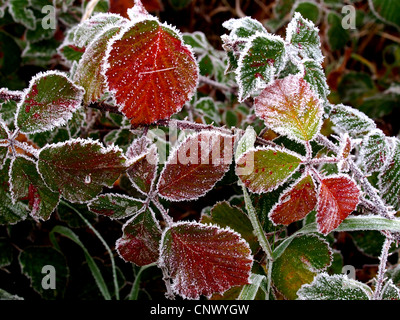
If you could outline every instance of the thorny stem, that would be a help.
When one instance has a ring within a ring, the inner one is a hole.
[[[223,84],[213,80],[207,77],[199,75],[199,81],[205,84],[209,85],[218,89],[222,91],[227,91],[231,93],[236,94],[237,92],[236,88],[232,87],[229,87]]]
[[[0,100],[5,100],[7,101],[12,100],[17,102],[21,101],[23,93],[19,91],[15,91],[9,90],[6,88],[0,88]]]
[[[206,130],[218,131],[222,133],[230,135],[232,131],[226,128],[222,127],[216,127],[212,125],[191,122],[186,120],[167,119],[157,120],[153,125],[157,125],[166,127],[169,126],[173,126],[183,130],[193,130],[198,132]]]
[[[380,261],[377,278],[375,289],[373,297],[373,300],[381,300],[381,296],[382,286],[385,279],[385,275],[388,256],[390,248],[394,240],[394,238],[389,234],[387,234],[386,237],[382,250],[381,256],[379,257]]]
[[[157,266],[161,269],[163,276],[163,280],[165,283],[167,291],[165,294],[166,299],[175,300],[175,296],[172,290],[171,285],[171,281],[170,283],[171,278],[166,267],[162,265]]]

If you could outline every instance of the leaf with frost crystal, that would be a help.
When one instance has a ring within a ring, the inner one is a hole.
[[[360,155],[360,163],[362,163],[365,168],[365,172],[373,172],[380,171],[385,164],[390,155],[390,146],[388,142],[384,133],[380,129],[376,129],[364,136],[361,146]]]
[[[134,263],[139,266],[143,266],[157,261],[159,256],[159,247],[161,236],[161,231],[155,218],[154,214],[151,209],[147,209],[126,222],[123,228],[123,236],[116,241],[116,249],[120,255],[125,261]]]
[[[98,141],[79,139],[72,139],[64,143],[50,144],[41,149],[38,159],[38,170],[48,187],[55,192],[60,192],[63,197],[72,202],[85,202],[91,200],[102,190],[102,186],[106,186],[111,187],[125,168],[125,158],[122,154],[122,150],[115,147],[104,148]]]
[[[320,64],[317,63],[313,60],[306,60],[303,61],[305,72],[304,78],[310,85],[313,91],[317,93],[322,100],[327,101],[327,97],[329,93],[329,89],[324,71]]]
[[[293,300],[297,298],[297,292],[303,284],[312,282],[312,281],[317,273],[323,271],[331,264],[332,258],[332,252],[327,242],[315,235],[304,235],[294,239],[279,258],[274,261],[272,272],[272,280],[276,288],[288,299]]]
[[[281,149],[266,147],[261,148],[252,149],[245,153],[238,159],[236,167],[236,173],[247,188],[254,193],[262,193],[272,191],[281,185],[297,170],[300,165],[302,160],[300,155]]]
[[[180,222],[175,223],[164,231],[161,240],[159,266],[165,268],[172,280],[172,290],[184,298],[191,299],[199,299],[201,294],[209,298],[215,292],[222,293],[233,286],[248,284],[253,261],[249,245],[241,238],[239,234],[228,228],[223,229],[214,225],[206,225],[194,222]]]
[[[330,114],[330,118],[334,125],[340,129],[354,134],[359,134],[369,132],[376,128],[374,121],[368,117],[362,112],[358,110],[351,107],[340,104],[339,105],[335,105]]]
[[[226,21],[222,24],[223,27],[231,31],[229,36],[235,38],[248,38],[258,33],[263,33],[267,34],[268,32],[260,22],[256,20],[249,17],[242,17],[244,18],[235,19],[233,18]]]
[[[289,24],[286,31],[286,41],[294,45],[298,49],[301,56],[305,59],[310,59],[314,60],[320,64],[324,58],[321,51],[320,46],[319,29],[315,27],[313,23],[307,19],[304,19],[299,12],[296,12],[293,18]]]
[[[112,194],[108,193],[99,195],[88,203],[88,209],[93,212],[97,214],[104,215],[112,219],[122,219],[136,214],[141,211],[144,206],[144,201],[137,199],[121,194]]]
[[[11,183],[10,187],[12,194],[13,201],[20,200],[27,199],[29,208],[31,210],[30,215],[37,220],[48,220],[50,216],[57,206],[59,202],[60,195],[56,192],[51,191],[45,184],[38,172],[37,173],[36,163],[29,158],[19,156],[12,161],[9,174]]]
[[[300,300],[368,300],[372,299],[373,293],[371,289],[366,284],[347,277],[346,275],[329,275],[325,272],[317,275],[311,284],[304,284],[297,293]]]
[[[6,160],[3,166],[0,170],[0,225],[11,225],[26,219],[29,211],[27,206],[21,201],[14,202],[11,197],[9,189],[9,177],[10,159],[6,159]]]
[[[128,177],[132,183],[134,187],[143,193],[147,194],[153,189],[153,185],[157,175],[158,163],[159,159],[158,158],[157,147],[154,143],[150,148],[147,149],[147,152],[143,153],[137,157],[138,158],[131,163],[126,171]]]
[[[314,209],[317,203],[317,196],[314,182],[311,176],[308,174],[303,177],[281,196],[277,204],[274,206],[269,214],[269,218],[273,221],[274,224],[279,224],[288,225],[293,222],[303,219],[307,215]]]
[[[160,175],[157,187],[158,193],[164,198],[173,201],[193,200],[203,196],[214,187],[217,182],[222,179],[225,174],[229,169],[233,155],[233,137],[217,132],[202,132],[190,136],[185,140],[173,151]]]
[[[253,127],[252,126],[248,126],[245,131],[243,135],[240,139],[237,144],[235,155],[235,161],[237,161],[241,155],[250,149],[253,148],[256,141],[257,135]]]
[[[381,295],[383,300],[400,300],[400,291],[398,287],[393,283],[392,279],[389,279],[385,284],[383,288],[382,287],[382,291]]]
[[[62,44],[58,49],[58,52],[68,61],[78,61],[86,49],[96,37],[107,29],[111,27],[121,26],[128,22],[128,20],[117,14],[107,13],[100,13],[94,15],[90,18],[75,26],[69,30]]]
[[[40,73],[30,80],[29,88],[24,93],[23,99],[18,105],[17,113],[15,123],[18,128],[24,133],[34,133],[47,131],[64,124],[71,119],[73,114],[81,105],[84,89],[74,84],[62,73],[55,71],[49,71],[44,73]]]
[[[356,183],[350,178],[344,175],[337,175],[335,176],[330,176],[321,180],[318,195],[317,215],[316,216],[318,226],[318,230],[325,235],[336,229],[347,216],[355,210],[359,202],[360,191]]]
[[[282,69],[285,63],[285,44],[282,38],[278,36],[261,33],[257,33],[252,37],[250,38],[240,56],[238,63],[238,67],[236,71],[236,80],[239,86],[239,101],[241,102],[247,98],[257,90],[274,80],[274,75]]]
[[[79,62],[74,78],[74,82],[81,86],[86,90],[83,99],[85,104],[97,101],[105,92],[106,88],[105,79],[102,73],[102,65],[108,43],[109,40],[118,33],[121,27],[112,27],[105,31],[89,45]]]
[[[30,30],[35,30],[36,28],[36,19],[34,14],[32,10],[27,8],[30,6],[30,0],[10,0],[9,3],[9,10],[12,16],[14,21],[20,23]]]
[[[282,79],[280,79],[267,86],[255,100],[255,107],[256,115],[262,119],[268,127],[280,134],[286,135],[298,141],[309,141],[313,139],[319,131],[322,124],[322,118],[323,110],[321,102],[317,95],[311,89],[309,84],[302,78],[296,75],[290,75]]]
[[[180,111],[186,101],[190,100],[197,85],[198,77],[198,67],[191,49],[185,45],[178,31],[173,28],[152,19],[129,24],[115,37],[110,42],[106,53],[105,64],[105,75],[109,90],[113,92],[117,103],[120,107],[120,111],[130,119],[133,125],[150,124],[158,120],[168,118],[175,113]]]
[[[249,244],[253,253],[259,246],[257,238],[254,234],[252,225],[249,219],[245,213],[238,207],[232,206],[226,201],[221,201],[223,202],[219,202],[212,207],[209,215],[205,214],[202,215],[200,222],[204,224],[208,223],[215,224],[221,227],[229,227],[240,234]]]
[[[393,206],[396,210],[400,210],[400,205],[399,201],[400,197],[400,141],[397,139],[393,139],[394,143],[393,150],[385,165],[382,169],[378,177],[379,180],[378,185],[381,192],[382,197],[387,204]]]

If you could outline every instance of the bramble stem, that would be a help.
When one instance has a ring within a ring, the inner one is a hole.
[[[382,250],[382,252],[380,258],[380,262],[378,271],[377,280],[373,297],[373,300],[381,300],[381,295],[382,287],[386,270],[387,261],[390,248],[394,240],[393,237],[388,234],[386,237]]]
[[[12,100],[16,102],[20,102],[22,98],[23,94],[21,91],[17,91],[9,90],[6,88],[0,88],[0,100],[5,100],[7,101]]]

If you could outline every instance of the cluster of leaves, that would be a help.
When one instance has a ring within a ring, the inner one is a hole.
[[[364,113],[350,106],[332,101],[323,65],[324,58],[318,28],[301,14],[308,2],[298,3],[283,36],[270,33],[261,22],[248,17],[227,20],[223,25],[227,32],[222,38],[224,51],[215,51],[202,32],[181,34],[177,29],[150,15],[139,0],[127,12],[127,17],[111,13],[96,13],[69,28],[57,51],[69,68],[68,72],[46,71],[34,75],[24,90],[1,89],[0,152],[2,187],[0,191],[0,223],[11,226],[29,218],[38,224],[50,221],[66,207],[75,212],[103,243],[110,257],[115,298],[119,299],[120,281],[111,249],[89,221],[90,214],[122,222],[122,233],[115,243],[115,250],[123,260],[141,267],[129,297],[136,298],[141,271],[155,264],[162,272],[167,297],[230,299],[270,299],[282,297],[290,299],[400,299],[396,267],[390,270],[390,278],[384,279],[388,253],[400,230],[400,222],[394,215],[399,209],[400,140],[388,136]],[[57,270],[57,289],[64,291],[69,271],[55,233],[68,237],[82,248],[89,268],[103,297],[112,298],[98,265],[72,229],[57,225],[49,233],[50,247],[32,247],[22,251],[18,258],[23,272],[32,279],[32,286],[46,298],[55,298],[59,292],[44,290],[40,282],[42,265],[53,264]],[[381,268],[372,287],[341,274],[340,256],[332,249],[333,231],[366,232],[382,232]],[[175,220],[168,210],[178,203],[198,203],[216,189],[226,190],[232,188],[226,199],[201,208],[201,216],[195,221]],[[30,29],[29,18],[37,17],[27,4],[17,17],[10,6],[14,19]],[[8,241],[0,241],[3,251],[0,268],[11,263]],[[201,91],[201,84],[215,87],[223,97],[219,101]],[[330,123],[334,132],[329,139],[322,132],[325,123]],[[95,127],[99,123],[114,128],[105,134]],[[296,231],[289,233],[288,226],[296,226]],[[0,296],[11,298],[5,291]]]

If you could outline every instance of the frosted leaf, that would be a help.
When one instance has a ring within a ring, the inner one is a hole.
[[[364,167],[365,172],[373,172],[380,171],[387,161],[390,155],[390,146],[384,133],[379,129],[375,129],[370,132],[364,137],[361,145],[360,154],[360,162]]]
[[[400,145],[400,141],[396,138],[393,139],[394,144],[393,149],[383,168],[381,168],[380,173],[378,177],[378,186],[382,197],[387,204],[393,206],[396,210],[400,210]]]
[[[240,234],[248,243],[253,253],[259,248],[259,244],[256,236],[255,236],[251,222],[246,214],[240,208],[235,206],[231,206],[227,201],[223,201],[215,204],[210,210],[209,214],[203,213],[200,222],[204,224],[213,224],[217,225],[222,228],[229,227]]]
[[[161,231],[156,219],[153,211],[149,208],[138,214],[126,222],[123,228],[123,236],[116,241],[116,249],[120,256],[127,262],[131,262],[139,266],[143,266],[157,261],[159,257],[159,248],[161,236]]]
[[[126,152],[126,155],[127,159],[134,159],[148,152],[148,146],[150,145],[151,141],[148,137],[144,136],[134,140],[128,148]]]
[[[303,60],[304,69],[305,73],[304,78],[310,85],[313,91],[317,93],[322,100],[327,101],[327,97],[330,92],[326,77],[323,69],[320,64],[312,60]]]
[[[186,44],[192,47],[193,52],[197,54],[202,54],[207,51],[213,49],[211,45],[209,43],[204,33],[200,31],[196,31],[192,33],[183,33],[182,37],[185,43]]]
[[[47,131],[64,124],[71,119],[73,114],[81,105],[84,89],[71,82],[64,74],[57,71],[46,71],[48,72],[38,74],[31,79],[28,89],[25,90],[22,100],[18,104],[15,125],[24,133],[33,133]]]
[[[253,260],[250,249],[246,241],[241,238],[239,234],[228,228],[221,228],[214,225],[206,225],[194,222],[180,222],[174,224],[163,232],[161,240],[159,266],[166,269],[172,280],[172,290],[184,298],[189,299],[199,299],[201,295],[209,297],[214,293],[222,293],[234,286],[248,284]]]
[[[138,20],[151,18],[150,14],[148,12],[140,0],[134,0],[134,5],[133,7],[128,9],[127,12],[127,14],[130,19],[130,20],[134,21]]]
[[[221,121],[221,119],[218,108],[214,100],[210,97],[203,97],[196,101],[194,105],[194,109],[200,113],[204,119],[205,124],[206,123],[212,123],[219,124]]]
[[[158,120],[168,118],[175,113],[181,110],[185,102],[190,100],[197,85],[199,70],[193,54],[190,48],[184,44],[180,33],[174,28],[164,24],[160,24],[157,20],[145,20],[135,23],[131,22],[124,27],[120,33],[109,42],[104,61],[104,73],[108,88],[114,95],[120,111],[130,120],[132,125],[150,124]]]
[[[345,218],[356,209],[359,202],[360,191],[356,183],[350,178],[344,175],[333,175],[321,180],[318,195],[317,215],[316,216],[318,227],[318,231],[326,235],[338,227]]]
[[[285,43],[281,37],[258,32],[249,39],[245,47],[241,53],[236,71],[236,80],[239,86],[239,93],[238,91],[239,102],[243,101],[256,91],[274,80],[274,76],[285,66]]]
[[[8,146],[9,142],[5,139],[8,139],[8,135],[9,131],[7,125],[0,117],[0,169],[2,168],[6,160],[8,152]]]
[[[280,148],[260,147],[251,149],[242,155],[238,160],[236,164],[236,173],[247,188],[254,193],[263,193],[273,191],[287,181],[298,168],[302,161],[302,157],[295,153]]]
[[[7,2],[9,2],[9,6],[8,6],[10,14],[12,15],[14,21],[20,23],[30,30],[35,30],[36,28],[36,18],[33,11],[27,8],[30,6],[30,0],[11,0]]]
[[[72,63],[74,61],[78,61],[87,48],[98,35],[111,27],[120,27],[130,21],[117,14],[107,13],[99,13],[92,16],[88,19],[69,30],[62,44],[58,49],[58,53],[68,61]]]
[[[222,26],[230,31],[229,37],[235,38],[248,38],[254,35],[259,32],[267,34],[268,32],[260,22],[256,20],[249,17],[244,17],[237,19],[230,19],[224,22]]]
[[[360,111],[351,107],[340,104],[334,106],[330,114],[330,118],[333,123],[337,128],[339,130],[343,131],[343,130],[353,134],[360,134],[372,131],[376,128],[374,121]]]
[[[266,126],[279,133],[287,136],[300,142],[309,141],[313,139],[319,131],[322,124],[322,118],[323,110],[321,102],[317,96],[311,89],[309,84],[301,77],[297,75],[290,75],[282,79],[277,80],[265,88],[259,96],[255,98],[255,107],[256,115],[265,121]]]
[[[72,139],[63,143],[49,144],[42,148],[39,154],[37,167],[40,174],[48,187],[55,192],[59,192],[66,199],[72,202],[86,202],[94,198],[97,194],[101,192],[103,186],[111,187],[118,178],[122,171],[126,169],[125,160],[121,149],[114,147],[104,148],[98,141],[79,139]],[[91,178],[90,183],[86,183],[88,174]]]
[[[303,18],[299,12],[295,12],[294,17],[288,25],[286,32],[286,41],[291,44],[297,48],[299,53],[303,59],[310,59],[314,60],[318,63],[322,62],[324,58],[321,51],[320,46],[319,30],[312,22],[307,19]]]
[[[112,27],[102,33],[90,43],[79,62],[76,73],[74,75],[74,82],[85,88],[84,103],[87,104],[97,101],[105,93],[106,87],[104,75],[102,73],[102,65],[108,43],[108,41],[120,31],[120,27]]]
[[[372,290],[365,284],[356,280],[349,278],[345,275],[329,275],[324,272],[316,276],[311,284],[304,284],[297,293],[300,300],[371,300],[373,295]]]
[[[133,198],[122,194],[116,194],[108,193],[99,195],[88,203],[88,209],[93,212],[97,214],[104,215],[112,219],[122,219],[130,216],[135,215],[142,211],[144,204],[143,200]]]
[[[383,300],[400,300],[400,291],[398,287],[393,283],[392,279],[389,279],[385,284],[382,290],[381,296]]]
[[[303,219],[307,215],[314,209],[317,203],[317,196],[314,182],[312,178],[309,174],[305,174],[286,191],[281,195],[278,202],[271,210],[268,217],[273,221],[274,224],[279,224],[288,225],[293,222]]]
[[[135,161],[131,164],[129,166],[126,171],[128,177],[132,183],[135,188],[142,193],[147,194],[153,189],[153,185],[157,175],[157,171],[159,159],[157,151],[157,146],[154,144],[148,148],[147,152],[143,153],[137,157]]]
[[[316,273],[324,271],[332,263],[332,252],[327,242],[315,235],[305,235],[294,238],[281,256],[274,261],[272,271],[272,279],[275,287],[288,299],[293,300],[297,298],[297,292],[300,287],[306,283],[309,283],[313,280]]]
[[[172,151],[160,175],[157,187],[158,193],[164,198],[173,201],[193,200],[203,196],[214,187],[217,182],[222,179],[225,174],[229,169],[233,155],[233,137],[216,132],[201,132],[187,137],[176,149]]]
[[[248,126],[245,131],[245,132],[237,143],[235,155],[235,161],[237,161],[241,155],[250,149],[253,148],[256,141],[257,135],[253,127],[252,126]]]
[[[9,173],[10,179],[10,190],[14,204],[18,200],[27,200],[30,211],[30,215],[36,220],[48,220],[50,216],[57,206],[60,198],[60,193],[52,191],[47,187],[37,171],[35,162],[29,158],[24,156],[18,156],[12,160]]]

